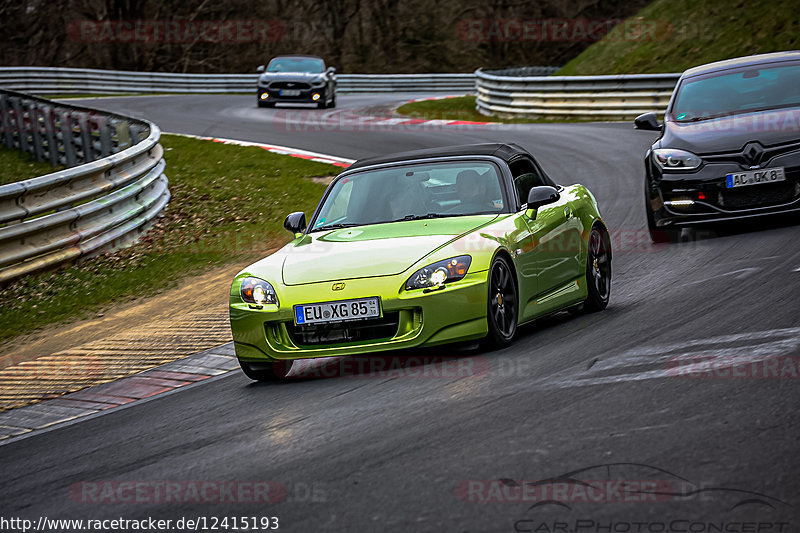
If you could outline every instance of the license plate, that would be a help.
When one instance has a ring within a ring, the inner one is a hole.
[[[783,166],[777,168],[731,173],[726,176],[726,187],[731,188],[777,182],[786,180]]]
[[[304,324],[336,322],[359,319],[381,317],[380,310],[379,298],[375,297],[331,302],[298,305],[294,306],[295,314],[295,323],[299,325]]]
[[[294,89],[287,89],[285,90],[281,90],[279,91],[279,95],[284,96],[299,96],[301,92],[300,90]]]

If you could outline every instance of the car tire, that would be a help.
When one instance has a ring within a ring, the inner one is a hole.
[[[680,236],[680,230],[676,230],[672,228],[658,228],[656,225],[654,216],[650,204],[646,189],[645,192],[645,209],[647,220],[649,236],[652,242],[657,243],[666,243],[677,242]]]
[[[247,377],[255,381],[264,382],[272,382],[284,380],[290,372],[293,365],[294,360],[281,360],[272,362],[256,363],[245,362],[240,360],[239,362],[242,370]]]
[[[601,226],[597,225],[590,231],[587,254],[586,277],[588,295],[582,306],[582,312],[587,313],[599,311],[606,308],[610,299],[612,272],[611,265],[612,254],[609,233]]]
[[[518,318],[518,294],[515,276],[508,259],[501,255],[495,258],[490,268],[487,283],[488,288],[487,303],[487,312],[488,332],[485,342],[489,348],[502,348],[511,344],[516,333]]]
[[[581,302],[581,303],[568,307],[567,310],[570,314],[574,316],[578,316],[583,314],[586,312],[585,309],[585,302]]]
[[[653,229],[649,230],[650,236],[652,242],[657,244],[670,243],[674,243],[678,241],[680,237],[680,233],[672,229]]]
[[[648,210],[648,229],[650,238],[653,243],[673,243],[678,241],[682,232],[673,228],[660,228],[656,227],[654,222],[652,219],[652,213]]]

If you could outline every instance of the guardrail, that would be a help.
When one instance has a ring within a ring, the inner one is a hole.
[[[487,71],[479,69],[475,72],[476,78],[477,95],[476,108],[482,114],[508,117],[589,119],[598,120],[620,120],[631,119],[643,113],[650,112],[664,113],[680,74],[657,74],[590,76],[540,76],[523,69]]]
[[[129,93],[255,93],[259,74],[198,74],[150,73],[88,69],[37,67],[0,67],[0,87],[8,89],[40,94],[73,94],[90,93],[94,94]],[[456,74],[337,74],[338,91],[342,93],[395,92],[443,92],[448,93],[475,92],[475,77],[473,73]]]
[[[150,227],[170,199],[158,126],[150,122],[78,106],[62,104],[20,93],[0,89],[0,131],[4,147],[30,152],[38,160],[68,167],[57,172],[0,186],[0,285],[29,273],[133,243]]]
[[[364,74],[345,74],[337,75],[337,91],[344,93],[408,92],[475,93],[475,76],[471,73],[466,74],[382,74],[378,75]]]

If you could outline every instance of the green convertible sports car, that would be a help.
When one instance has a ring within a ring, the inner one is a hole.
[[[230,318],[236,353],[245,374],[256,381],[285,378],[294,359],[375,353],[395,349],[481,339],[494,346],[507,346],[514,338],[517,326],[562,309],[594,311],[607,307],[611,282],[611,249],[609,235],[592,194],[582,185],[561,186],[554,183],[527,151],[513,144],[480,144],[410,152],[358,161],[333,180],[308,223],[304,213],[291,213],[283,224],[296,238],[278,251],[246,268],[235,277],[230,292]]]

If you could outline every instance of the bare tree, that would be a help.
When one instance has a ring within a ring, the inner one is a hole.
[[[145,71],[189,72],[251,72],[273,55],[284,53],[307,53],[319,55],[343,72],[465,72],[480,67],[563,64],[591,43],[583,40],[537,38],[522,39],[507,35],[464,34],[463,28],[469,24],[497,25],[509,20],[520,22],[552,18],[623,18],[636,12],[648,0],[539,0],[333,0],[264,0],[258,4],[243,0],[220,2],[205,0],[67,0],[52,3],[43,0],[0,0],[0,29],[5,39],[0,51],[0,65],[66,66]],[[254,22],[270,26],[270,39],[208,39],[195,33],[176,38],[129,38],[114,29],[138,22],[167,24],[179,22],[184,29],[207,21],[223,23]]]

